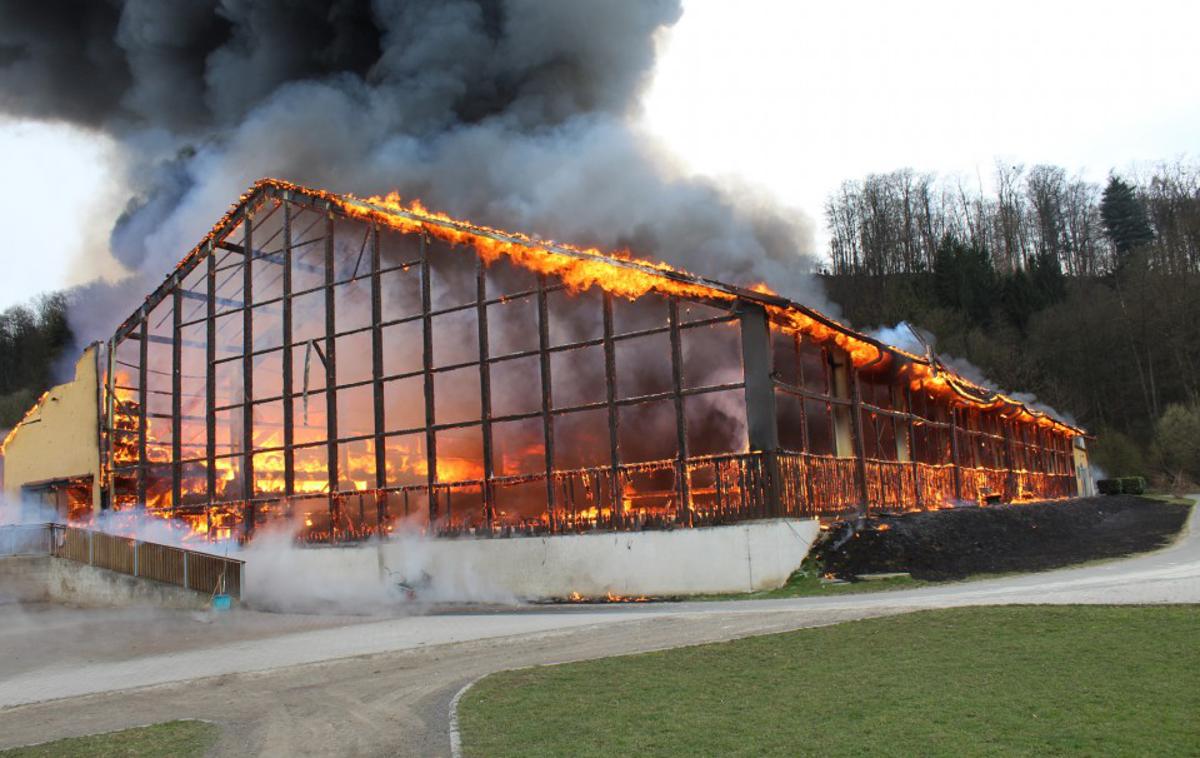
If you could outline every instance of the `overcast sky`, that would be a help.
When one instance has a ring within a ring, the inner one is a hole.
[[[822,200],[844,180],[904,166],[986,180],[996,160],[1028,164],[1055,163],[1099,181],[1110,171],[1167,159],[1200,159],[1200,89],[1195,82],[1200,50],[1194,39],[1200,20],[1200,3],[1184,1],[1100,2],[855,2],[821,3],[685,0],[685,17],[664,37],[660,65],[645,100],[644,124],[689,170],[755,186],[820,222]],[[40,291],[85,281],[104,268],[104,234],[121,207],[111,145],[95,136],[52,124],[0,122],[0,163],[4,175],[0,219],[4,234],[0,308],[25,301]]]

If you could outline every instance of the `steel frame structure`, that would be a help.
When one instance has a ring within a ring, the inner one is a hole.
[[[472,256],[420,233],[400,232],[346,214],[322,193],[269,183],[256,186],[108,342],[104,445],[109,501],[116,508],[149,507],[180,515],[208,531],[238,529],[247,537],[261,520],[304,514],[312,540],[343,540],[384,533],[397,516],[416,517],[434,533],[502,534],[709,524],[772,516],[831,516],[868,510],[936,507],[948,501],[1066,496],[1074,487],[1070,437],[993,411],[956,406],[911,390],[891,367],[853,366],[839,347],[809,341],[771,318],[777,299],[697,278],[689,280],[736,294],[735,300],[651,294],[642,299],[662,304],[660,321],[621,330],[616,316],[631,303],[604,290],[599,298],[599,334],[565,341],[554,338],[554,299],[568,285],[539,273],[515,291],[498,289],[482,257],[475,254],[468,300],[435,304],[435,269],[442,256]],[[696,452],[689,430],[689,410],[710,399],[736,396],[745,428],[724,450]],[[582,357],[584,350],[603,352],[603,398],[567,404],[556,400],[555,361]],[[740,348],[711,356],[739,376],[736,381],[688,382],[685,341],[715,333],[736,335]],[[521,361],[536,361],[537,406],[517,412],[494,412],[494,371]],[[641,411],[655,404],[672,411],[672,456],[630,461],[621,442],[646,423]],[[538,471],[498,470],[496,429],[527,421],[540,428]],[[658,339],[666,349],[656,357],[670,377],[650,391],[632,392],[622,386],[621,348]],[[594,413],[604,417],[603,459],[573,468],[560,461],[577,440],[563,439],[559,421]],[[488,322],[504,307],[517,302],[533,306],[536,334],[522,350],[494,350]],[[454,478],[439,467],[439,446],[456,433],[479,432],[478,475]],[[464,315],[474,319],[473,357],[448,362],[437,356],[440,323]],[[477,380],[479,413],[464,419],[441,419],[449,375]],[[420,423],[399,427],[388,412],[389,393],[405,381],[420,382]],[[415,274],[418,312],[389,315],[384,285]],[[420,440],[421,480],[398,480],[391,445],[398,440]],[[388,330],[420,329],[403,351],[420,355],[420,366],[389,371]],[[348,411],[338,401],[356,391],[369,393],[369,425],[343,429]],[[532,484],[543,491],[532,513],[515,513],[501,503],[504,493]],[[310,395],[323,394],[324,435],[310,440]],[[365,480],[349,481],[351,445],[371,459]],[[367,323],[341,324],[341,313],[365,294]],[[323,329],[312,329],[315,310],[322,314]],[[350,376],[348,365],[370,367]]]

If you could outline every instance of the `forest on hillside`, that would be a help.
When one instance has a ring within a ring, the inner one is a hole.
[[[1035,393],[1039,400],[1073,417],[1095,435],[1092,457],[1108,475],[1144,474],[1181,488],[1200,476],[1200,165],[1163,164],[1142,176],[1112,176],[1102,185],[1071,176],[1062,167],[997,165],[989,193],[968,189],[964,182],[906,169],[846,182],[826,203],[825,214],[830,234],[830,269],[824,277],[829,298],[840,306],[846,320],[864,329],[907,322],[934,336],[938,353],[970,361],[999,387]]]

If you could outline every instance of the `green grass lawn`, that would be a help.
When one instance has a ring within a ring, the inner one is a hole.
[[[1140,496],[1145,499],[1154,500],[1172,504],[1187,506],[1192,506],[1196,503],[1190,498],[1176,496],[1168,494],[1148,494]]]
[[[0,751],[0,758],[101,758],[120,757],[153,758],[186,758],[203,755],[217,740],[218,728],[210,723],[193,720],[181,720],[90,736],[64,739],[33,746]]]
[[[1200,755],[1200,607],[1009,607],[930,611],[662,652],[501,673],[485,678],[467,693],[461,705],[464,748],[468,756],[921,755]]]

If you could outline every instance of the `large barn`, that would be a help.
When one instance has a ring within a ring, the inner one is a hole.
[[[272,521],[291,520],[306,541],[348,542],[392,530],[402,521],[431,534],[517,535],[718,525],[767,517],[828,518],[869,511],[934,508],[953,503],[1055,498],[1078,494],[1087,479],[1082,429],[955,375],[931,354],[916,355],[879,342],[762,288],[745,290],[623,255],[607,255],[457,221],[389,198],[362,200],[265,179],[251,188],[106,343],[89,348],[73,382],[52,389],[6,439],[6,492],[45,499],[78,518],[96,510],[145,511],[179,520],[210,536],[247,536]]]

